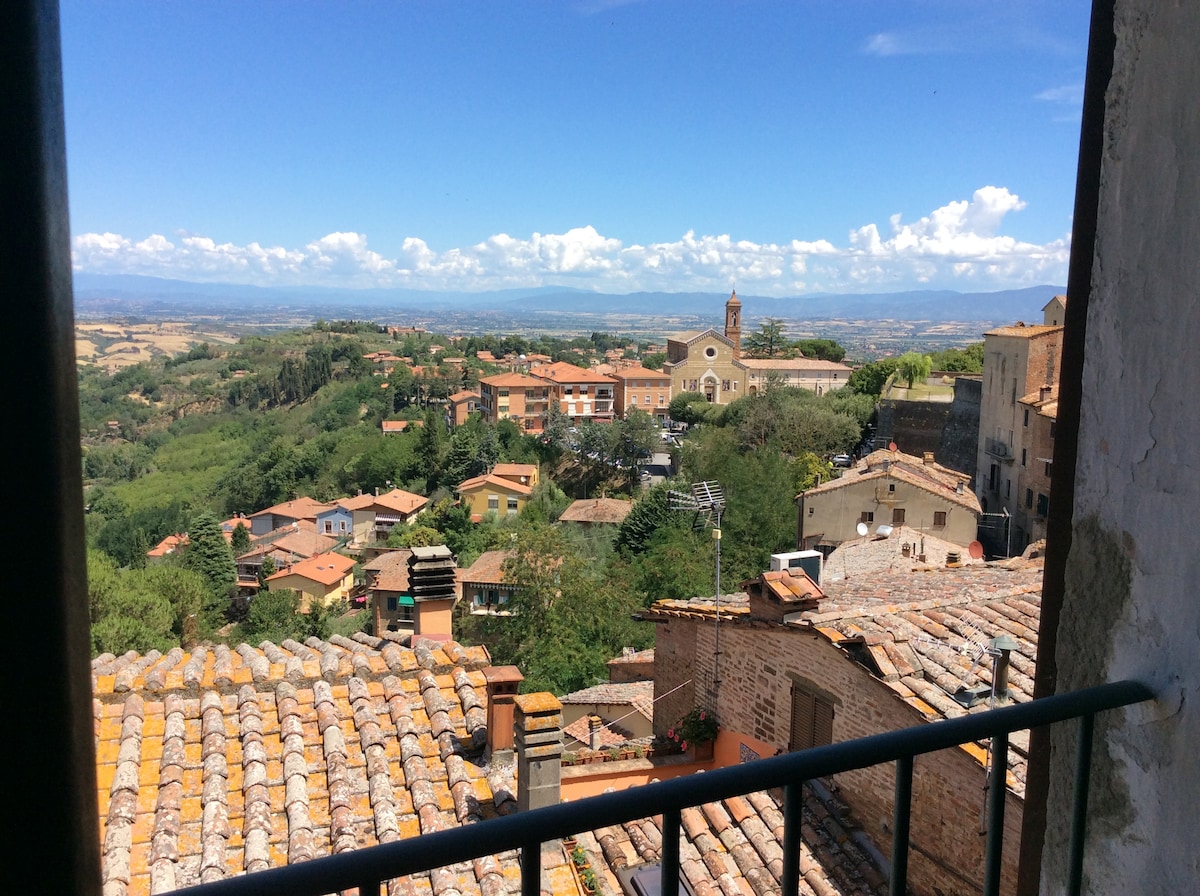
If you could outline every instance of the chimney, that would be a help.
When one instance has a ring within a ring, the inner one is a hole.
[[[923,463],[926,465],[934,465],[934,452],[926,451],[923,455]]]
[[[965,485],[963,480],[958,480],[956,487],[956,493],[960,495],[964,494]]]
[[[993,686],[992,691],[997,704],[1007,703],[1009,698],[1009,670],[1012,650],[1018,648],[1019,644],[1009,636],[1005,635],[991,640],[989,644],[994,656]]]
[[[603,720],[597,715],[593,714],[588,716],[589,748],[593,750],[600,750],[600,734],[603,727]]]
[[[1040,401],[1044,402],[1048,400],[1050,396],[1052,391],[1052,387],[1048,385],[1043,385],[1040,389]]]
[[[510,759],[514,743],[514,716],[515,702],[523,676],[517,666],[489,666],[483,669],[486,685],[487,707],[487,745],[489,756],[496,757],[499,753],[502,760]]]
[[[546,692],[518,695],[515,699],[514,747],[517,753],[517,803],[519,812],[558,804],[561,798],[562,706],[557,698]]]
[[[949,568],[956,568],[961,566],[961,556],[959,551],[948,551],[946,557],[946,566]]]

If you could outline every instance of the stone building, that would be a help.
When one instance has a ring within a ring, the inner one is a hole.
[[[1031,411],[1026,399],[1057,387],[1062,354],[1063,326],[1050,323],[1028,325],[1021,322],[984,333],[985,348],[975,486],[985,518],[981,528],[981,537],[992,553],[1017,554],[1032,540],[1037,513],[1024,505],[1024,491],[1032,486],[1023,483],[1029,464],[1032,435],[1029,426]],[[1067,300],[1060,295],[1046,305],[1043,314],[1047,321],[1059,319]]]
[[[1031,698],[1043,569],[1037,562],[1016,562],[881,574],[818,586],[798,569],[769,572],[746,584],[746,592],[722,596],[719,623],[714,598],[657,601],[642,616],[657,624],[655,652],[655,728],[659,733],[694,706],[714,711],[721,727],[716,751],[748,759],[881,733]],[[980,826],[987,788],[987,743],[973,743],[917,758],[915,767],[909,880],[916,892],[981,893],[984,857]],[[843,773],[833,783],[841,797],[863,820],[867,836],[887,839],[894,797],[894,770],[890,764]],[[1025,779],[1024,754],[1027,735],[1015,735],[1007,776],[1003,892],[1013,891]],[[994,672],[999,692],[990,697]]]
[[[711,403],[726,404],[746,394],[746,370],[738,363],[741,353],[741,303],[734,292],[726,303],[724,328],[721,333],[712,328],[706,330],[686,332],[667,338],[667,359],[662,370],[671,376],[671,395],[691,392],[703,394]]]
[[[813,487],[799,496],[798,549],[826,549],[878,530],[880,526],[905,526],[966,547],[976,539],[980,504],[968,487],[969,475],[946,468],[936,462],[931,452],[919,458],[896,450],[882,449],[871,453],[838,477]]]

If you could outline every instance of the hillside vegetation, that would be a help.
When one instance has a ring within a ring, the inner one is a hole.
[[[486,549],[511,550],[510,577],[525,584],[523,612],[501,620],[463,616],[454,635],[490,646],[495,662],[520,664],[529,685],[561,692],[593,683],[620,648],[648,646],[654,633],[630,616],[655,599],[712,593],[715,569],[714,540],[694,515],[671,508],[669,483],[643,492],[635,461],[662,444],[652,418],[637,410],[613,425],[585,424],[572,432],[561,415],[552,415],[544,435],[527,435],[509,420],[491,426],[476,417],[451,431],[445,423],[445,398],[504,368],[479,361],[476,352],[542,354],[584,366],[611,347],[637,355],[647,348],[600,332],[581,339],[480,336],[458,340],[422,332],[388,333],[371,322],[332,322],[228,344],[200,343],[184,353],[107,372],[87,366],[79,376],[87,528],[98,591],[93,600],[95,650],[146,649],[202,639],[302,636],[358,626],[363,618],[298,617],[287,595],[258,596],[252,616],[231,612],[224,571],[233,558],[216,549],[203,564],[195,562],[197,534],[217,520],[257,511],[302,495],[323,501],[394,486],[429,497],[429,509],[393,543],[446,543],[465,567]],[[874,409],[874,395],[848,389],[824,395],[778,385],[728,405],[708,406],[685,394],[672,402],[672,417],[694,424],[675,452],[681,473],[676,489],[701,479],[721,482],[728,501],[722,522],[722,580],[728,592],[766,568],[771,553],[795,548],[795,495],[830,470],[826,457],[855,447]],[[454,499],[455,486],[501,462],[539,463],[543,481],[520,516],[473,523]],[[572,499],[600,495],[637,497],[634,510],[622,526],[592,533],[552,524]],[[146,551],[167,535],[187,531],[192,542],[176,574],[145,575]],[[534,580],[540,557],[564,557],[552,593]],[[389,418],[415,421],[405,431],[384,435],[380,424]],[[139,601],[146,604],[141,627],[104,621],[138,614]],[[176,599],[148,601],[155,589],[174,591]]]

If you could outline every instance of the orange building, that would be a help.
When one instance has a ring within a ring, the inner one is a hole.
[[[518,373],[507,373],[480,379],[479,409],[485,421],[494,424],[504,419],[512,419],[526,432],[539,432],[543,430],[550,399],[551,387],[549,381]]]
[[[661,423],[666,421],[669,415],[669,404],[672,396],[670,374],[636,365],[619,367],[610,375],[615,381],[615,404],[618,416],[623,418],[629,409],[636,407],[658,418]]]
[[[560,410],[575,424],[591,420],[610,422],[614,417],[614,395],[616,383],[613,377],[560,361],[531,368],[530,375],[553,385],[552,397],[558,399]]]

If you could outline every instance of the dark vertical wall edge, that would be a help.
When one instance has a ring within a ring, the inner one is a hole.
[[[36,543],[37,560],[28,566],[25,586],[7,600],[8,630],[19,652],[5,693],[6,814],[29,849],[52,849],[53,860],[36,864],[37,890],[48,893],[95,894],[101,893],[88,612],[67,195],[59,17],[56,0],[13,0],[0,6],[0,185],[0,288],[10,340],[3,362],[8,391],[6,541],[11,546]]]
[[[1034,699],[1054,694],[1057,688],[1056,644],[1065,588],[1066,561],[1071,547],[1074,510],[1074,491],[1088,311],[1096,237],[1105,124],[1105,96],[1112,73],[1115,47],[1114,0],[1093,0],[1084,94],[1068,282],[1050,506],[1047,521],[1047,543],[1034,689]],[[1042,851],[1046,827],[1050,753],[1050,733],[1048,727],[1031,730],[1025,804],[1023,813],[1017,888],[1017,896],[1037,896],[1040,885]]]

